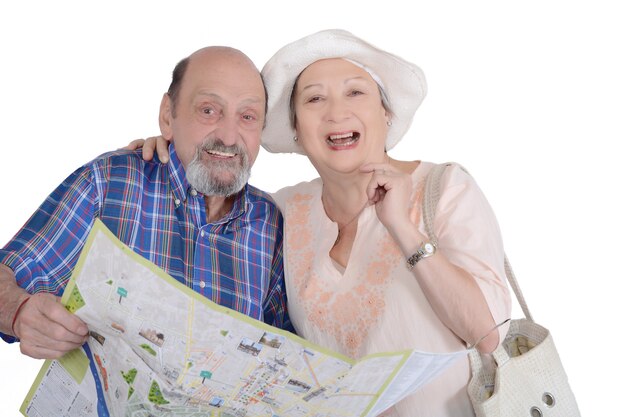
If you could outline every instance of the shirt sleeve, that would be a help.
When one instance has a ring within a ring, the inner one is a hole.
[[[283,260],[283,221],[281,213],[277,213],[278,217],[276,241],[275,244],[270,275],[269,291],[264,304],[264,319],[267,324],[296,333],[290,321],[287,309],[287,297],[285,287]]]
[[[17,284],[31,294],[42,292],[61,295],[76,263],[94,221],[97,209],[97,201],[93,178],[89,167],[81,167],[73,173],[51,193],[26,223],[0,252],[0,262],[11,268],[15,273]],[[15,338],[0,333],[1,337],[9,342],[14,342]]]
[[[495,323],[499,324],[509,318],[511,313],[511,299],[507,284],[504,263],[505,256],[500,229],[492,209],[482,192],[472,177],[457,164],[447,168],[442,179],[441,197],[437,206],[434,223],[435,232],[438,237],[439,248],[452,263],[470,273],[476,281],[489,307]],[[498,327],[501,342],[508,331],[508,325]]]

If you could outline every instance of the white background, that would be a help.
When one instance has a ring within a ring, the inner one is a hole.
[[[551,330],[584,416],[610,416],[618,413],[618,398],[623,397],[624,361],[624,298],[622,294],[625,220],[621,143],[626,137],[626,15],[618,6],[620,1],[405,1],[238,1],[224,7],[212,1],[90,2],[3,2],[0,8],[0,246],[10,239],[51,190],[78,166],[105,151],[122,146],[130,140],[158,133],[157,114],[160,97],[168,87],[174,63],[200,47],[219,43],[244,50],[259,67],[282,45],[320,29],[342,27],[423,67],[430,89],[408,135],[391,153],[395,158],[461,162],[472,172],[492,204],[500,222],[507,250],[536,320]],[[0,415],[14,417],[42,362],[20,356],[19,346],[0,343]],[[270,191],[315,176],[306,158],[294,155],[277,156],[262,152],[253,170],[252,184]]]

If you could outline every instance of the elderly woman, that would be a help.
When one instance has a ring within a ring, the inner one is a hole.
[[[492,330],[510,316],[510,298],[505,280],[503,247],[498,225],[490,206],[473,179],[458,167],[449,168],[442,179],[441,194],[435,217],[436,246],[427,237],[420,210],[425,180],[434,164],[418,160],[402,161],[391,158],[386,152],[402,139],[427,91],[423,73],[417,66],[371,45],[343,30],[324,30],[282,47],[268,62],[262,71],[268,92],[268,116],[262,144],[269,152],[296,152],[307,156],[321,177],[280,190],[274,196],[284,216],[284,262],[290,316],[299,335],[315,343],[355,357],[377,352],[410,349],[438,352],[455,352],[479,341],[478,350],[490,353],[505,335],[507,326]],[[389,414],[409,417],[424,416],[470,416],[474,415],[466,389],[470,377],[469,362],[460,360],[431,383],[399,402]]]

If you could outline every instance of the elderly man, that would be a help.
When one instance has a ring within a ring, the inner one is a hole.
[[[139,152],[120,151],[104,154],[75,171],[52,193],[12,240],[0,252],[0,333],[9,343],[19,337],[22,353],[37,358],[56,358],[86,342],[88,330],[84,323],[61,306],[59,300],[95,219],[100,218],[121,241],[197,292],[218,303],[278,327],[292,329],[286,311],[282,257],[282,217],[266,194],[247,184],[251,167],[257,157],[265,115],[266,95],[259,72],[249,58],[239,51],[224,47],[209,47],[197,51],[176,66],[170,87],[161,102],[159,120],[162,135],[171,140],[168,164],[143,161]]]

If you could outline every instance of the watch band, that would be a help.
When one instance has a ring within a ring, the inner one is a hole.
[[[410,256],[407,260],[407,265],[408,269],[412,269],[421,259],[429,257],[435,254],[436,250],[436,245],[430,242],[422,242],[416,252]]]

